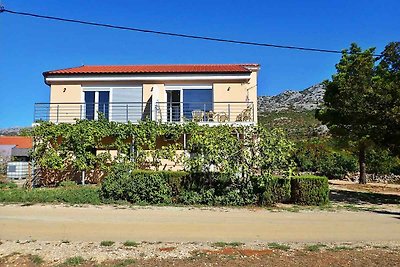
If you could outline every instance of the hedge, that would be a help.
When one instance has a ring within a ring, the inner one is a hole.
[[[276,176],[258,176],[253,178],[253,182],[255,185],[255,191],[258,196],[258,201],[257,201],[259,205],[269,205],[277,203],[286,203],[290,201],[291,197],[291,186],[290,179],[282,177]]]
[[[6,189],[0,190],[0,202],[9,203],[57,203],[80,204],[101,204],[102,202],[99,195],[99,188],[95,186],[75,186],[66,188],[65,187],[53,188],[46,188],[24,189],[20,188]]]
[[[329,203],[329,191],[328,178],[321,176],[303,175],[305,176],[296,176],[291,178],[291,202],[296,204],[307,205],[323,205]]]
[[[80,186],[70,182],[63,182],[56,188],[20,189],[11,184],[0,188],[0,202],[17,203],[58,203],[81,204],[93,204],[110,203],[122,201],[139,204],[165,204],[176,203],[188,205],[217,205],[232,206],[255,205],[269,205],[277,203],[292,203],[304,205],[323,205],[329,201],[329,193],[327,177],[311,176],[298,176],[290,179],[281,177],[269,176],[256,176],[246,180],[223,173],[214,173],[209,175],[191,174],[183,172],[161,171],[131,171],[126,168],[117,167],[104,180],[100,188],[92,186]]]
[[[131,171],[122,166],[118,166],[103,180],[101,188],[101,196],[103,200],[124,200],[132,203],[149,204],[168,204],[176,201],[176,196],[178,196],[182,190],[181,186],[183,177],[184,177],[188,174],[184,172],[162,171],[145,171],[139,170]]]

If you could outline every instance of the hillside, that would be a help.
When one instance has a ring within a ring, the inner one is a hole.
[[[317,136],[325,135],[328,131],[327,127],[321,124],[314,116],[316,110],[323,102],[323,98],[325,91],[323,84],[317,84],[300,91],[287,90],[275,96],[258,96],[258,110],[259,124],[265,125],[269,128],[283,128],[291,139],[305,139]]]
[[[275,96],[258,96],[258,112],[273,112],[287,110],[303,111],[306,110],[314,110],[323,103],[323,97],[325,92],[325,88],[323,84],[319,83],[305,89],[301,91],[287,90]]]

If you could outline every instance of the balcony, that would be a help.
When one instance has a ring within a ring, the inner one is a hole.
[[[36,103],[34,107],[34,122],[49,121],[56,123],[74,123],[76,119],[83,119],[94,120],[98,119],[100,112],[107,120],[125,123],[129,121],[133,123],[148,119],[165,123],[180,123],[192,121],[201,124],[254,124],[256,120],[254,105],[252,102],[158,102],[154,103],[150,102],[112,102],[108,103]]]

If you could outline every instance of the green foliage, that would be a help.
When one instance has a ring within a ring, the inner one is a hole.
[[[306,140],[319,134],[314,130],[322,123],[315,118],[315,111],[312,110],[308,111],[284,110],[283,111],[271,112],[263,112],[258,114],[258,124],[266,127],[269,129],[283,129],[289,139],[295,141]]]
[[[38,255],[29,255],[29,258],[32,262],[33,263],[36,265],[39,265],[45,262],[43,258]]]
[[[380,58],[373,57],[375,49],[371,48],[363,51],[356,44],[352,44],[349,50],[344,50],[340,62],[336,65],[337,73],[333,75],[331,81],[326,81],[326,90],[324,98],[324,107],[315,114],[317,118],[327,125],[333,135],[346,141],[358,149],[359,153],[360,183],[366,183],[366,149],[375,143],[384,148],[388,148],[395,152],[400,154],[400,131],[400,116],[400,42],[394,42],[387,45]]]
[[[65,266],[76,266],[84,263],[85,261],[85,259],[83,257],[79,256],[74,256],[76,257],[71,257],[66,259],[63,264]]]
[[[346,173],[353,172],[357,170],[357,161],[355,157],[350,153],[343,150],[339,152],[340,151],[334,151],[329,147],[325,144],[320,142],[304,142],[299,144],[294,155],[294,160],[298,167],[299,171],[314,172],[326,176],[330,178],[339,178],[343,177]]]
[[[316,176],[308,175],[310,176],[299,176],[291,178],[291,202],[296,204],[309,205],[326,205],[329,201],[329,189],[328,180],[326,177]]]
[[[111,246],[116,242],[108,240],[104,240],[100,242],[100,246],[107,246],[107,247]]]
[[[128,241],[126,241],[122,244],[127,247],[135,247],[139,246],[139,243],[138,243],[134,241],[126,240]]]
[[[290,155],[293,150],[293,143],[287,140],[283,131],[276,129],[270,131],[260,126],[250,126],[234,127],[226,125],[220,125],[212,127],[193,123],[177,124],[164,124],[151,121],[145,121],[138,124],[111,122],[101,118],[97,120],[79,120],[74,124],[65,123],[55,124],[48,122],[43,122],[33,128],[35,146],[32,156],[38,166],[45,169],[60,170],[72,169],[78,171],[85,171],[99,169],[108,172],[110,167],[116,163],[132,164],[132,169],[160,169],[162,160],[170,160],[178,164],[183,164],[187,172],[194,173],[199,172],[206,173],[217,172],[231,174],[240,173],[243,178],[248,177],[255,173],[271,173],[275,171],[290,172],[291,168]],[[187,135],[187,142],[186,153],[177,153],[183,146],[183,134]],[[109,150],[117,150],[118,154],[115,158],[111,158]],[[164,140],[167,134],[169,141]],[[98,149],[105,150],[100,154]]]
[[[287,245],[274,242],[270,243],[268,243],[268,247],[272,249],[275,249],[287,251],[290,250],[290,246]]]
[[[99,190],[97,187],[89,186],[77,186],[73,188],[40,188],[28,190],[26,189],[16,189],[0,190],[0,202],[11,203],[57,203],[80,204],[100,204],[101,202],[99,195]]]
[[[378,110],[377,116],[379,116],[380,136],[379,140],[377,140],[380,146],[388,148],[393,152],[400,155],[400,105],[400,42],[392,42],[387,45],[382,53],[379,64],[376,68],[376,76],[374,80],[374,110]]]
[[[179,203],[181,203],[187,205],[191,205],[200,204],[202,201],[202,196],[200,193],[193,191],[183,191],[179,196]]]
[[[14,189],[18,187],[17,184],[16,184],[13,182],[7,182],[3,180],[0,180],[0,190],[3,189]]]
[[[241,242],[228,242],[218,241],[220,242],[216,242],[211,245],[214,247],[220,247],[218,248],[225,247],[239,247],[245,244]]]
[[[368,173],[379,174],[388,174],[393,173],[397,174],[400,170],[400,160],[399,158],[394,156],[386,149],[373,148],[367,152],[366,163],[367,161],[367,171]]]
[[[171,186],[167,183],[170,181],[166,179],[167,174],[165,173],[142,171],[144,172],[138,171],[132,172],[128,169],[124,169],[120,166],[108,175],[102,183],[101,188],[101,194],[103,199],[124,200],[134,203],[153,204],[163,204],[172,202],[172,193]]]
[[[290,179],[282,177],[264,175],[262,176],[257,176],[253,178],[255,186],[255,191],[258,196],[258,204],[263,205],[269,205],[277,203],[284,203],[290,201],[291,195],[291,188]]]
[[[76,187],[78,186],[76,182],[72,181],[63,181],[59,183],[58,186],[61,187],[69,188],[72,187]]]

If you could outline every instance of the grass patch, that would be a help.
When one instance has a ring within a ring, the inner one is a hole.
[[[214,247],[238,247],[244,245],[244,243],[238,242],[225,242],[219,241],[221,242],[216,242],[211,245]]]
[[[65,260],[63,264],[65,266],[74,266],[79,265],[85,262],[85,259],[83,257],[79,256],[74,256],[76,257],[72,257]]]
[[[268,247],[271,249],[277,249],[286,251],[290,249],[290,246],[283,244],[281,244],[274,242],[270,243],[268,243]]]
[[[340,251],[349,250],[353,250],[353,248],[348,246],[336,246],[332,248],[327,249],[330,251]]]
[[[125,267],[136,263],[137,262],[133,259],[126,259],[121,261],[120,261],[112,266],[116,267]]]
[[[320,251],[321,247],[322,248],[327,246],[323,244],[314,244],[312,245],[307,245],[305,248],[305,250],[312,252],[315,252]]]
[[[101,241],[100,245],[103,246],[108,246],[106,247],[112,246],[115,242],[114,241],[106,240],[105,241]]]
[[[0,181],[0,189],[14,189],[18,187],[17,184],[13,183],[15,182]]]
[[[383,246],[378,245],[374,245],[373,248],[378,249],[388,249],[391,248],[387,245],[381,245]]]
[[[30,261],[36,265],[40,265],[40,264],[44,263],[44,262],[43,258],[38,255],[29,255],[29,257]]]
[[[138,243],[134,241],[130,241],[128,240],[124,242],[123,245],[129,247],[135,247],[139,246],[139,243]]]

